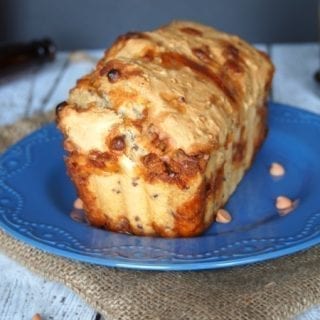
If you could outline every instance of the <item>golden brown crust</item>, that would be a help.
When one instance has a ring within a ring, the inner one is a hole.
[[[174,184],[183,189],[187,189],[195,176],[200,173],[203,173],[207,160],[203,154],[199,154],[194,156],[186,155],[183,150],[179,149],[169,158],[164,160],[161,157],[154,153],[150,153],[143,157],[142,158],[142,162],[144,166],[142,173],[144,176],[146,181],[153,182],[159,180],[167,183]]]
[[[186,201],[176,209],[176,211],[172,212],[175,218],[174,229],[176,233],[176,236],[183,237],[194,236],[198,235],[204,231],[206,227],[204,219],[205,209],[206,189],[206,185],[205,180],[199,187],[195,194],[190,199]]]
[[[181,30],[180,31],[185,33],[189,35],[198,36],[202,36],[202,32],[199,30],[195,28],[191,27],[183,27],[179,29]]]
[[[185,21],[177,21],[152,32],[131,32],[119,37],[98,63],[95,70],[78,81],[76,87],[71,90],[68,101],[57,108],[57,122],[65,136],[65,148],[69,153],[67,160],[68,171],[77,188],[91,223],[109,230],[144,235],[158,235],[168,237],[197,235],[204,231],[214,219],[215,213],[226,202],[245,172],[266,135],[266,101],[271,84],[274,69],[267,55],[258,51],[239,38],[196,23]]]

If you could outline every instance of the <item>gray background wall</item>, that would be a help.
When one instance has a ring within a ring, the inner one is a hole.
[[[168,22],[173,19],[189,19],[208,24],[232,33],[236,33],[252,42],[285,42],[316,41],[318,37],[317,18],[317,0],[183,0],[82,0],[0,0],[0,41],[23,41],[48,36],[54,39],[60,49],[97,48],[103,48],[109,45],[116,36],[129,30],[148,30]]]

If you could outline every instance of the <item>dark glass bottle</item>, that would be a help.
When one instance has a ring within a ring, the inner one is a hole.
[[[56,48],[53,42],[49,39],[43,39],[38,41],[34,41],[27,43],[0,44],[0,76],[15,72],[35,64],[40,64],[54,60],[56,51]]]

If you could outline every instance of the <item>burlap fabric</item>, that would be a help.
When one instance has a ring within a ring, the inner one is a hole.
[[[108,319],[134,320],[155,319],[173,320],[242,319],[290,319],[313,305],[320,303],[320,246],[316,247],[305,252],[264,263],[248,266],[216,271],[186,272],[148,272],[113,269],[76,262],[48,254],[17,241],[0,230],[0,249],[8,255],[34,272],[52,280],[58,281],[69,287]],[[11,126],[0,128],[0,151],[43,123],[53,118],[52,113],[23,120]]]

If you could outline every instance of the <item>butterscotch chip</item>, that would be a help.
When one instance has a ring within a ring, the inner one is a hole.
[[[32,318],[32,320],[42,320],[42,318],[39,313],[36,313]]]
[[[276,208],[279,210],[283,210],[291,208],[293,204],[292,200],[285,196],[278,196],[276,200]]]
[[[220,223],[227,223],[231,222],[232,218],[230,214],[227,210],[223,209],[219,209],[216,216],[216,221]]]
[[[83,209],[83,201],[79,198],[77,198],[74,202],[73,206],[74,206],[75,209],[79,209],[79,210]]]
[[[281,207],[281,206],[284,208],[279,208],[277,207],[278,211],[278,213],[282,216],[284,216],[290,213],[297,208],[299,201],[298,199],[297,199],[293,201],[286,197],[281,196],[276,199],[281,198],[277,201],[279,201],[278,206]],[[276,207],[277,205],[277,203],[276,202]]]
[[[279,163],[275,162],[274,161],[271,165],[269,170],[270,174],[271,175],[275,177],[280,177],[284,175],[285,174],[285,170],[283,166]]]

